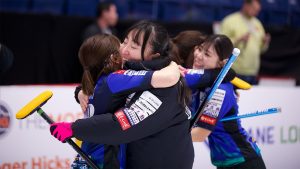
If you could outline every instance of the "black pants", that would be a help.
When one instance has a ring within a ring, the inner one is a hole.
[[[259,157],[254,159],[249,160],[237,165],[230,167],[217,167],[217,169],[266,169],[266,167],[262,158],[263,157]]]

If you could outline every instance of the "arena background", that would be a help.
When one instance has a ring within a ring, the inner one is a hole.
[[[66,144],[62,144],[54,139],[49,133],[47,124],[37,114],[21,122],[15,119],[15,113],[26,103],[41,92],[47,89],[53,91],[54,97],[44,106],[44,110],[52,116],[55,121],[72,121],[81,117],[80,107],[75,101],[73,95],[75,84],[80,82],[82,70],[79,64],[77,54],[81,41],[81,34],[85,27],[93,22],[97,0],[0,0],[0,42],[10,48],[14,55],[14,60],[11,68],[4,74],[0,74],[0,169],[24,168],[33,169],[67,168],[76,153]],[[246,129],[252,133],[261,148],[267,167],[271,169],[298,169],[300,165],[300,132],[299,103],[300,89],[294,85],[299,85],[300,77],[300,0],[262,0],[262,10],[259,16],[267,32],[271,34],[272,38],[269,50],[261,56],[262,62],[259,75],[262,80],[260,84],[249,91],[241,91],[241,97],[239,103],[241,114],[247,113],[272,107],[281,107],[283,113],[245,119],[241,121]],[[125,30],[138,20],[145,19],[155,20],[166,26],[172,37],[182,30],[194,29],[209,34],[213,34],[213,25],[231,12],[237,11],[240,7],[242,0],[127,0],[115,0],[121,20],[116,27],[118,31],[118,37],[122,39]],[[195,143],[195,159],[194,168],[215,168],[210,164],[209,149],[205,143]]]
[[[43,110],[52,117],[56,121],[73,121],[82,116],[80,107],[73,98],[74,86],[39,85],[37,86],[25,85],[27,86],[4,86],[0,87],[0,107],[4,110],[9,110],[5,114],[9,122],[5,123],[3,117],[1,121],[2,127],[0,131],[0,169],[24,168],[25,169],[49,169],[53,168],[60,169],[67,169],[69,164],[72,162],[76,153],[68,144],[63,144],[51,136],[49,130],[48,125],[37,113],[23,120],[15,120],[15,113],[30,100],[44,90],[52,90],[54,94],[52,98],[43,106]],[[249,113],[268,108],[281,106],[282,110],[281,114],[274,114],[250,118],[242,120],[242,124],[246,130],[251,132],[253,137],[255,138],[260,148],[268,169],[298,169],[300,165],[299,157],[300,155],[300,126],[299,111],[300,107],[299,102],[296,98],[300,96],[300,89],[287,87],[255,87],[249,91],[240,91],[241,95],[239,103],[241,114]],[[204,143],[194,143],[195,151],[195,156],[194,169],[210,169],[215,168],[211,165],[208,146]]]

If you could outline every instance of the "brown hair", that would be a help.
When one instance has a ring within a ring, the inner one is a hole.
[[[172,41],[170,41],[170,59],[180,65],[182,64],[182,60],[179,55],[179,50],[176,44]]]
[[[204,41],[206,37],[205,35],[198,31],[190,30],[188,31],[184,31],[180,32],[177,36],[173,38],[173,41],[178,48],[179,57],[181,58],[181,63],[184,67],[188,68],[192,68],[193,63],[194,59],[194,54],[193,56],[194,49],[196,46],[200,46]]]
[[[121,69],[122,62],[121,57],[119,51],[120,45],[120,41],[115,36],[111,35],[104,34],[102,35],[96,35],[91,37],[84,41],[80,48],[79,53],[79,59],[82,66],[84,70],[82,78],[82,89],[85,94],[89,95],[93,94],[94,89],[96,81],[100,76],[104,74],[108,74],[117,70]]]

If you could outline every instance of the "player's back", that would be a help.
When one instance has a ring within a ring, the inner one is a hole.
[[[135,94],[141,95],[138,98],[132,97],[132,99],[136,99],[131,106],[135,113],[135,104],[139,106],[138,109],[148,109],[151,105],[152,109],[156,104],[161,103],[160,107],[156,111],[155,109],[153,114],[149,115],[145,121],[139,119],[138,123],[133,130],[136,130],[137,134],[140,132],[147,133],[147,136],[138,140],[131,142],[127,145],[127,166],[129,169],[136,168],[140,169],[146,166],[149,168],[184,168],[188,169],[192,167],[194,156],[193,146],[189,129],[190,124],[188,119],[189,115],[186,112],[186,107],[179,102],[179,96],[178,89],[180,86],[179,82],[176,85],[168,88],[160,89],[153,89]],[[140,105],[146,105],[142,108]],[[143,99],[144,96],[148,98]]]

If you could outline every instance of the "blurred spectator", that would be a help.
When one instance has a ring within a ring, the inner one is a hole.
[[[201,45],[204,41],[206,37],[205,35],[198,31],[188,30],[189,31],[184,31],[180,32],[177,36],[173,38],[173,42],[178,48],[178,53],[181,60],[181,65],[186,68],[193,68],[194,56],[194,50],[196,47]]]
[[[85,29],[82,36],[83,40],[84,40],[94,35],[99,34],[104,34],[102,33],[109,34],[116,34],[114,29],[112,28],[117,24],[118,20],[118,16],[117,9],[115,4],[111,2],[100,2],[97,8],[97,17],[95,23],[92,24]]]
[[[13,54],[10,49],[7,48],[7,47],[0,43],[0,81],[2,84],[2,79],[5,74],[11,67],[13,63],[13,58],[14,58]]]
[[[232,41],[235,47],[237,47],[241,50],[241,54],[233,65],[233,69],[239,74],[240,78],[252,84],[258,84],[257,76],[260,66],[260,56],[262,52],[266,51],[269,45],[270,39],[270,35],[266,34],[262,24],[256,17],[259,13],[261,9],[261,5],[260,0],[244,0],[243,5],[241,11],[231,14],[223,19],[221,26],[221,32],[229,37]]]

